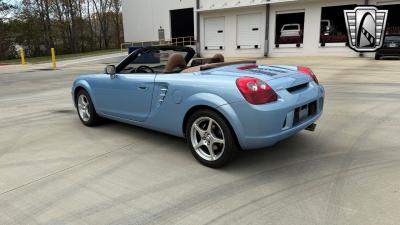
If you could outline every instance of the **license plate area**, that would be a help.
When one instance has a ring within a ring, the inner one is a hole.
[[[294,126],[298,124],[317,113],[317,102],[315,101],[310,103],[309,103],[295,109],[294,112],[294,119],[293,124]]]

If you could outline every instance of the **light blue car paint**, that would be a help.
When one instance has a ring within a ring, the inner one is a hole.
[[[188,111],[194,107],[201,106],[207,106],[217,111],[223,115],[232,127],[242,149],[253,149],[271,146],[277,142],[297,133],[315,122],[322,114],[324,98],[324,87],[316,83],[308,76],[297,71],[297,67],[287,66],[275,66],[259,65],[260,72],[255,72],[251,70],[238,70],[239,65],[232,65],[198,72],[170,74],[116,74],[115,79],[106,74],[87,75],[78,77],[73,84],[72,91],[74,95],[77,88],[83,88],[90,94],[96,111],[100,116],[126,123],[151,129],[177,136],[184,137],[184,119]],[[279,96],[278,101],[262,105],[252,105],[246,101],[236,86],[236,79],[244,76],[255,77],[266,82]],[[317,101],[317,113],[295,125],[292,124],[295,108],[308,104]],[[290,93],[287,88],[307,83],[307,87]]]

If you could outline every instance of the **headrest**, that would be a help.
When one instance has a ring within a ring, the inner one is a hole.
[[[177,53],[175,53],[170,55],[167,63],[164,70],[165,73],[173,72],[176,68],[185,69],[186,67],[186,63],[184,58],[181,54]]]
[[[213,63],[220,63],[225,62],[224,57],[223,55],[218,53],[219,54],[215,54],[212,58],[213,59]]]
[[[193,59],[191,65],[192,67],[197,66],[208,64],[217,63],[221,63],[225,62],[224,57],[222,54],[216,54],[211,58],[199,58]]]

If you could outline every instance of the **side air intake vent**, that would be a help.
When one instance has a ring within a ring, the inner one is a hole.
[[[166,96],[168,91],[168,87],[163,85],[161,86],[160,87],[160,96],[159,101],[160,103],[164,102]]]

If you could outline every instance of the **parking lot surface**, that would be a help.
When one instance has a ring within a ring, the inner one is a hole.
[[[325,109],[315,132],[304,131],[270,148],[242,153],[228,167],[217,170],[204,167],[196,162],[182,139],[140,128],[111,121],[94,128],[83,127],[72,104],[70,92],[71,83],[78,74],[101,72],[106,64],[118,61],[112,59],[70,64],[54,71],[32,66],[0,67],[0,224],[237,224],[294,224],[298,225],[325,224],[396,225],[400,219],[400,60],[375,61],[363,58],[301,57],[295,58],[267,58],[258,61],[269,64],[293,64],[310,66],[326,89]]]

